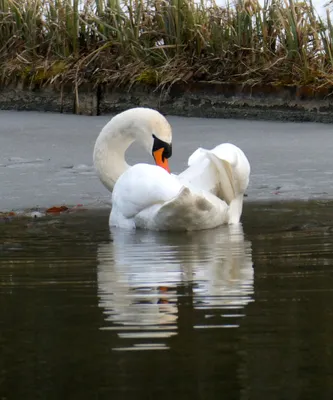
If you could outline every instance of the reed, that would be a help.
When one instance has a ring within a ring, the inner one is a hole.
[[[333,27],[329,12],[326,19],[319,18],[311,1],[287,0],[266,0],[262,6],[257,0],[239,0],[224,7],[218,6],[214,1],[194,0],[0,0],[0,79],[3,85],[20,79],[34,85],[56,84],[60,82],[73,82],[77,85],[87,82],[130,86],[138,82],[157,87],[166,87],[177,82],[195,82],[199,81],[249,84],[308,85],[315,87],[332,87],[333,67]]]

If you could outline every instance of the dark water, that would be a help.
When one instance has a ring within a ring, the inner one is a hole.
[[[245,204],[242,229],[224,227],[206,232],[174,234],[166,233],[108,231],[108,211],[87,211],[35,220],[23,219],[0,224],[0,399],[300,399],[333,399],[333,202],[309,203],[286,203],[269,205]]]

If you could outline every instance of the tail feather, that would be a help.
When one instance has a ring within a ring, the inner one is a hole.
[[[157,223],[165,229],[169,229],[175,226],[175,220],[177,220],[177,228],[180,230],[197,230],[214,228],[227,222],[228,217],[227,213],[228,209],[226,204],[215,196],[211,195],[208,193],[203,194],[193,192],[185,186],[181,191],[178,196],[164,204],[159,210],[155,217]]]

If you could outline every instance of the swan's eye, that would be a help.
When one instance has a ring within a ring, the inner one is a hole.
[[[172,155],[172,144],[168,143],[163,141],[158,138],[153,134],[154,142],[152,152],[153,155],[154,153],[154,152],[163,148],[162,158],[163,160],[166,159],[170,158]]]

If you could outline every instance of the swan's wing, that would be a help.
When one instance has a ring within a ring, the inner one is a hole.
[[[217,170],[212,161],[205,153],[204,149],[199,148],[193,155],[195,155],[195,162],[191,163],[187,169],[178,175],[178,180],[184,185],[189,187],[193,190],[206,191],[216,195],[219,190],[219,183],[220,179]]]
[[[191,188],[209,191],[225,201],[229,204],[240,195],[243,195],[249,183],[250,167],[249,163],[243,151],[236,146],[228,143],[224,143],[215,147],[214,149],[210,150],[199,148],[191,155],[188,161],[189,166],[184,172],[179,175],[179,180],[184,184],[188,184]]]
[[[244,194],[247,188],[249,183],[250,169],[250,165],[248,160],[244,153],[241,149],[234,145],[229,143],[225,143],[215,147],[214,149],[210,151],[211,155],[215,156],[213,160],[218,169],[225,169],[227,175],[230,181],[233,188],[235,198],[240,194]],[[220,189],[223,190],[223,181],[221,184],[222,188]],[[220,167],[222,162],[222,168]]]

